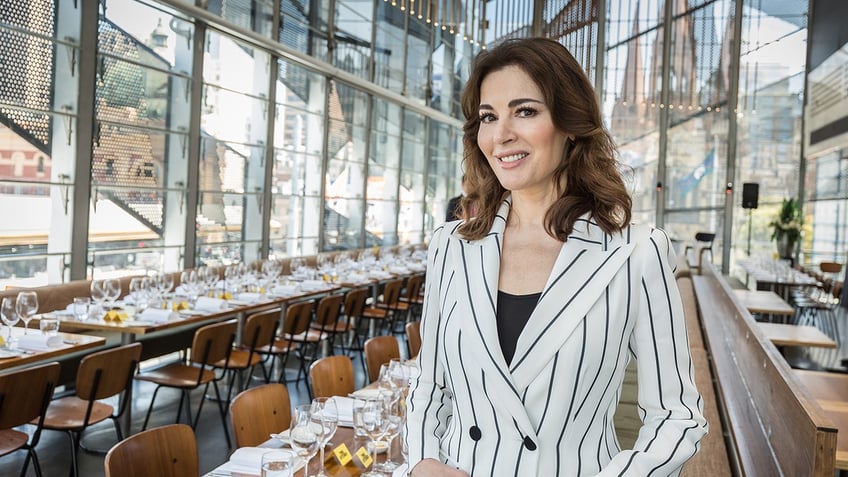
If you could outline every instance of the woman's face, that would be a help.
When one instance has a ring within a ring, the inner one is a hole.
[[[503,187],[508,190],[528,192],[546,195],[553,191],[553,174],[562,159],[568,138],[566,134],[556,129],[542,93],[533,79],[517,66],[509,66],[486,75],[481,84],[479,113],[480,121],[477,143]]]

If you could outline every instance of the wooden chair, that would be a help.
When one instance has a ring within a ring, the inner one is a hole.
[[[89,354],[83,358],[78,367],[75,384],[76,395],[63,397],[51,402],[43,421],[44,429],[67,432],[70,439],[71,449],[71,473],[75,476],[79,474],[79,468],[77,457],[81,444],[82,434],[88,426],[111,418],[115,428],[118,441],[122,440],[123,436],[119,421],[128,406],[129,399],[124,399],[117,413],[112,405],[101,401],[110,397],[122,394],[130,388],[141,356],[142,343],[134,343]]]
[[[381,365],[388,363],[394,358],[400,358],[399,346],[396,338],[391,334],[386,336],[378,336],[368,339],[365,343],[364,348],[365,359],[368,373],[369,383],[379,379]]]
[[[159,427],[138,433],[116,444],[105,456],[105,477],[182,477],[199,475],[199,463],[196,439],[192,428],[184,424],[173,424]]]
[[[421,331],[420,333],[421,320],[408,322],[405,326],[409,356],[411,358],[416,358],[420,350],[421,344]]]
[[[420,319],[420,315],[423,304],[423,296],[421,292],[424,282],[425,274],[416,274],[408,278],[405,289],[399,298],[399,303],[406,305],[408,309],[407,318],[407,322]]]
[[[322,297],[316,306],[315,319],[310,325],[311,329],[319,331],[323,335],[323,339],[329,343],[328,350],[328,354],[333,354],[333,350],[338,336],[345,336],[351,328],[350,324],[346,321],[341,321],[340,318],[344,295],[335,294]],[[340,344],[343,353],[346,353],[346,346],[343,339]]]
[[[292,303],[287,307],[283,324],[282,334],[269,346],[257,349],[260,353],[272,355],[273,359],[270,367],[272,371],[278,358],[282,357],[281,368],[279,382],[284,383],[289,381],[286,377],[286,368],[289,356],[293,353],[298,357],[300,362],[297,374],[293,380],[297,385],[302,377],[308,380],[308,374],[305,362],[308,358],[307,345],[311,343],[317,344],[321,336],[319,331],[309,329],[314,302],[310,300]],[[270,372],[266,376],[266,382],[270,380]]]
[[[224,360],[225,366],[229,359],[236,333],[237,323],[232,320],[200,327],[195,333],[188,362],[176,363],[148,372],[137,375],[136,379],[157,384],[150,403],[142,429],[146,429],[157,394],[162,387],[169,387],[181,390],[181,395],[176,422],[179,422],[184,403],[192,429],[196,428],[205,399],[206,392],[212,383],[214,389],[228,446],[231,446],[227,425],[226,412],[218,385],[225,373],[217,374],[212,366]],[[200,401],[195,418],[192,421],[189,392],[204,385],[204,398]]]
[[[257,446],[266,441],[271,433],[278,433],[290,427],[291,423],[291,406],[289,393],[285,385],[276,383],[259,386],[243,391],[234,398],[230,406],[230,416],[235,439],[236,448]]]
[[[242,340],[240,346],[232,350],[229,357],[229,361],[222,360],[212,365],[217,368],[225,368],[231,373],[228,391],[227,402],[230,401],[231,393],[237,374],[239,378],[238,387],[240,391],[246,389],[252,372],[244,373],[253,370],[256,365],[261,363],[262,357],[258,350],[263,349],[271,344],[275,337],[279,318],[281,313],[281,309],[276,308],[252,314],[247,317],[242,333]]]
[[[313,397],[319,397],[346,396],[355,391],[355,380],[352,361],[348,356],[337,355],[322,358],[311,364],[310,373],[313,395]]]
[[[59,377],[60,365],[57,361],[0,375],[0,457],[21,449],[28,451],[21,473],[22,477],[26,474],[30,459],[32,460],[36,475],[42,477],[41,468],[35,450],[40,438],[44,417]],[[31,435],[12,428],[29,423],[35,419],[35,427]]]
[[[402,278],[390,280],[384,285],[383,292],[373,305],[369,306],[365,306],[362,312],[358,317],[355,339],[357,343],[361,343],[371,335],[369,329],[372,321],[375,329],[375,334],[392,334],[396,317],[402,309],[406,311],[406,306],[401,304],[399,300],[404,281]]]

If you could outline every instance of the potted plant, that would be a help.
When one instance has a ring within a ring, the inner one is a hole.
[[[775,241],[780,259],[792,259],[801,235],[803,215],[798,202],[794,197],[788,199],[783,199],[780,210],[777,217],[769,223],[773,230],[771,239]]]

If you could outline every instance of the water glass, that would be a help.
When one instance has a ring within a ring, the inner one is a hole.
[[[320,437],[312,421],[311,408],[311,404],[303,404],[295,407],[292,414],[292,419],[289,436],[289,441],[291,446],[297,453],[302,458],[306,460],[306,468],[308,469],[310,460],[316,453],[320,444]]]
[[[273,450],[263,454],[261,460],[261,477],[292,477],[295,468],[299,461],[297,455],[293,452],[289,450]]]
[[[75,319],[78,321],[84,321],[88,318],[91,301],[90,297],[75,297],[73,301],[72,311]]]
[[[54,315],[44,315],[39,320],[39,328],[44,336],[54,336],[58,335],[59,327],[59,319]]]

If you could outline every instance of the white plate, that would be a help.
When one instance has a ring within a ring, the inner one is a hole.
[[[0,359],[5,359],[10,358],[19,357],[23,355],[23,352],[16,350],[4,349],[0,349]]]

